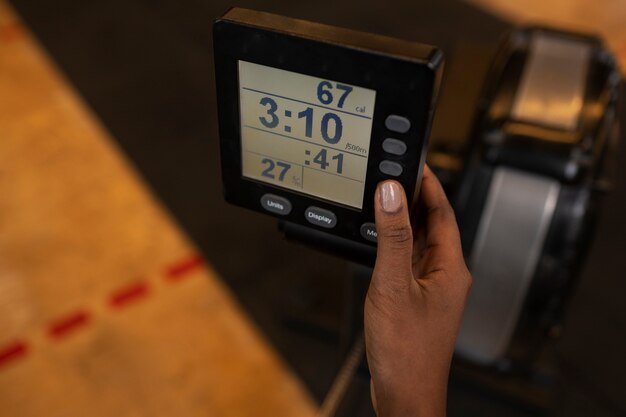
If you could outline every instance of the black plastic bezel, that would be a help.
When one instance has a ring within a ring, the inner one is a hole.
[[[243,9],[232,9],[214,23],[214,46],[223,188],[225,199],[230,203],[268,214],[287,221],[318,229],[341,237],[376,246],[359,236],[362,223],[374,221],[373,202],[376,185],[382,180],[395,179],[403,185],[411,202],[417,181],[421,177],[440,73],[441,53],[435,48],[422,46],[421,56],[399,56],[396,43],[391,54],[388,48],[374,49],[359,47],[358,42],[372,38],[372,44],[392,43],[390,39]],[[242,177],[241,153],[238,66],[240,60],[375,90],[376,96],[363,205],[361,210]],[[303,215],[310,205],[333,211],[339,219],[334,229],[321,229],[309,223]],[[267,212],[260,204],[261,197],[267,192],[287,198],[293,205],[291,214],[283,216]],[[390,132],[385,128],[385,119],[390,113],[408,117],[412,124],[411,129],[405,134]],[[382,143],[389,136],[407,142],[407,152],[403,157],[384,153]],[[403,166],[403,173],[398,177],[391,177],[380,172],[377,165],[384,160],[396,161]],[[319,39],[319,33],[332,33],[333,39]],[[406,52],[415,55],[415,46]],[[398,44],[417,45],[399,40]],[[240,14],[246,18],[237,19]]]

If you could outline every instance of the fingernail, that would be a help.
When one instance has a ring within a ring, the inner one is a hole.
[[[385,181],[381,186],[379,195],[381,206],[384,212],[390,213],[394,213],[400,210],[402,203],[402,199],[401,190],[397,182],[390,181]]]

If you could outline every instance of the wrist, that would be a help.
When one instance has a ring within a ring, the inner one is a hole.
[[[442,386],[412,386],[406,385],[386,393],[388,395],[382,396],[377,395],[377,417],[445,417],[446,413],[446,402],[447,388],[445,384]]]

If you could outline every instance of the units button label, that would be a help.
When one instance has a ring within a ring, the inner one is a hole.
[[[361,226],[360,230],[361,236],[366,240],[376,243],[377,241],[377,232],[374,223],[365,223]]]
[[[337,218],[335,214],[328,210],[323,209],[313,206],[309,206],[305,212],[305,217],[308,222],[317,226],[328,228],[334,228],[337,222]]]
[[[285,198],[272,194],[266,194],[261,197],[261,204],[263,208],[269,212],[281,215],[287,215],[291,212],[292,208],[290,201]]]

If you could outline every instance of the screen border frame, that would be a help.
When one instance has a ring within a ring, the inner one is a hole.
[[[216,85],[219,122],[220,148],[224,197],[230,203],[248,208],[288,221],[314,228],[302,215],[310,205],[332,211],[338,218],[337,227],[323,231],[376,247],[374,242],[365,241],[360,235],[361,224],[374,221],[374,196],[377,184],[381,181],[391,179],[398,181],[405,189],[409,203],[413,200],[417,179],[421,178],[436,97],[441,76],[441,55],[431,53],[420,60],[351,46],[349,40],[331,42],[311,38],[305,33],[287,33],[269,28],[262,28],[222,18],[216,21],[213,28]],[[241,162],[241,144],[238,64],[240,60],[314,77],[331,80],[376,91],[365,186],[361,210],[328,200],[243,177]],[[267,193],[288,198],[293,207],[291,213],[283,216],[267,212],[260,206],[260,198]],[[412,123],[411,129],[403,135],[391,132],[385,126],[385,118],[391,114],[405,115]],[[388,136],[402,139],[407,145],[407,153],[402,156],[387,154],[382,149],[382,143]],[[403,172],[398,178],[383,174],[378,167],[383,160],[396,161],[403,166]]]

